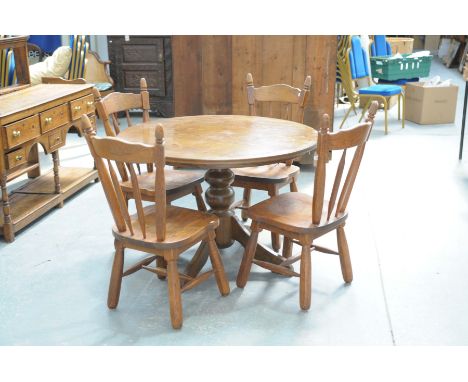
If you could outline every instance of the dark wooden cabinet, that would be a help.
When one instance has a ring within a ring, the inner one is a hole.
[[[173,97],[172,62],[171,36],[125,36],[109,35],[108,40],[109,58],[112,63],[110,66],[111,75],[115,82],[115,90],[121,92],[128,92],[139,93],[139,79],[143,77],[147,80],[150,101],[151,111],[158,116],[165,117],[169,117],[174,116]]]

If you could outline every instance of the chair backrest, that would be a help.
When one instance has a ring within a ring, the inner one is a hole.
[[[97,137],[95,131],[86,115],[82,115],[81,119],[82,127],[85,133],[85,137],[92,155],[95,161],[101,182],[117,228],[121,232],[128,232],[137,239],[154,237],[156,241],[164,241],[166,233],[166,197],[164,171],[165,164],[164,141],[164,132],[161,124],[155,125],[155,145],[148,145],[128,142],[117,137]],[[141,194],[134,165],[143,163],[154,163],[156,168],[155,183],[155,223],[148,222],[144,212]],[[139,230],[131,221],[128,207],[119,182],[115,168],[120,162],[129,170],[132,186],[132,193],[134,197],[137,213]],[[155,225],[155,233],[147,230],[147,225]]]
[[[84,78],[85,71],[86,57],[86,53],[89,48],[89,43],[86,35],[74,35],[70,37],[70,47],[72,50],[72,55],[68,72],[68,79],[71,80],[79,78]]]
[[[307,76],[305,80],[303,89],[296,88],[286,84],[278,84],[258,87],[254,87],[252,74],[248,73],[246,78],[247,84],[247,96],[249,107],[249,111],[250,115],[260,115],[264,116],[291,120],[302,123],[304,115],[304,108],[310,92],[311,81],[311,77]],[[259,103],[263,103],[262,111],[259,110]]]
[[[323,116],[318,134],[317,148],[318,160],[315,174],[313,199],[312,208],[312,221],[314,225],[319,225],[324,224],[329,221],[331,216],[338,217],[344,214],[350,197],[364,151],[366,143],[373,125],[376,112],[378,108],[378,104],[375,100],[369,109],[368,116],[365,123],[359,124],[351,128],[340,130],[334,133],[329,131],[330,122],[327,113]],[[328,205],[324,206],[325,187],[326,179],[326,167],[329,155],[329,151],[343,151],[338,165],[329,199]],[[354,147],[356,148],[350,164],[345,172],[345,163],[347,150]]]
[[[369,77],[370,73],[368,63],[368,58],[366,50],[362,47],[361,40],[359,36],[352,36],[351,41],[351,46],[348,50],[348,58],[351,76],[352,80],[362,78]]]
[[[12,48],[7,48],[3,49],[0,49],[0,87],[7,87],[16,84],[16,79],[15,62],[14,53]],[[9,37],[9,35],[0,35],[0,38],[5,38]]]
[[[355,86],[354,81],[351,77],[351,73],[349,61],[349,52],[351,45],[351,36],[341,36],[339,47],[337,54],[337,72],[339,72],[340,81],[352,107],[356,107],[355,106],[359,99],[358,94],[355,90]]]
[[[13,49],[0,49],[0,87],[7,87],[16,84],[16,79],[15,62]]]
[[[44,55],[42,49],[38,45],[31,43],[28,42],[27,46],[28,48],[28,61],[29,65],[31,65],[42,61]]]
[[[120,132],[120,126],[118,118],[118,112],[125,112],[128,125],[129,126],[133,125],[129,111],[132,109],[143,109],[143,122],[146,122],[150,120],[149,113],[150,109],[149,96],[146,80],[142,77],[140,80],[140,94],[128,93],[113,92],[102,98],[98,90],[94,87],[93,91],[95,96],[95,105],[99,118],[102,120],[107,136],[117,136]]]
[[[392,51],[391,46],[386,39],[385,35],[374,35],[374,37],[373,41],[370,46],[371,54],[371,56],[390,56],[392,55]]]
[[[337,58],[336,81],[338,82],[342,82],[343,72],[346,68],[346,66],[341,64],[346,62],[346,55],[351,43],[351,36],[347,35],[338,35],[337,38]]]

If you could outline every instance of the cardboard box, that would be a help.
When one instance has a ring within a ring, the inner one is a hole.
[[[388,41],[391,46],[392,50],[392,54],[394,55],[397,53],[404,54],[408,54],[413,53],[413,48],[414,38],[400,37],[387,37],[386,40]]]
[[[439,48],[440,40],[440,36],[436,35],[426,35],[425,38],[424,46],[424,50],[429,50],[433,55],[437,53]]]
[[[421,81],[416,83],[408,83],[406,87],[405,97],[406,101],[405,115],[405,119],[420,124],[449,124],[454,122],[455,118],[458,90],[458,86],[452,85],[445,87],[425,87]]]
[[[413,35],[414,42],[413,43],[413,51],[419,51],[424,50],[424,44],[425,36],[423,35]]]

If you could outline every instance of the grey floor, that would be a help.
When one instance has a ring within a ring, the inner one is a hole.
[[[223,298],[219,296],[214,279],[183,295],[184,323],[182,330],[174,331],[170,326],[166,285],[148,272],[142,271],[124,279],[119,307],[111,312],[106,305],[107,289],[113,254],[110,214],[100,184],[93,184],[65,203],[64,208],[54,210],[18,234],[13,244],[0,243],[0,345],[468,345],[468,256],[468,147],[463,161],[457,161],[464,86],[460,73],[446,68],[435,60],[430,74],[452,79],[460,87],[456,123],[448,125],[424,126],[407,122],[404,131],[396,117],[396,107],[390,111],[390,132],[386,137],[383,132],[383,113],[378,114],[349,207],[350,214],[346,228],[354,271],[354,282],[348,286],[343,283],[338,260],[335,256],[313,253],[312,308],[307,312],[300,311],[298,304],[298,280],[281,277],[254,266],[248,285],[243,290],[236,287],[235,278],[243,251],[238,244],[221,252],[231,287],[231,295]],[[61,152],[63,166],[92,164],[84,140],[69,134],[69,142]],[[303,166],[299,184],[300,191],[312,193],[313,169]],[[193,197],[186,197],[177,204],[195,209]],[[335,113],[335,124],[340,122],[345,111],[341,106]],[[140,254],[128,250],[127,259],[136,260]],[[266,198],[262,192],[254,192],[254,202]],[[334,246],[334,236],[324,238],[323,243]],[[50,158],[43,156],[44,168],[51,167]],[[353,125],[358,119],[352,116],[346,124]],[[194,253],[191,249],[181,261],[185,261]],[[260,238],[268,244],[268,234]],[[16,187],[25,180],[20,180],[11,187]]]

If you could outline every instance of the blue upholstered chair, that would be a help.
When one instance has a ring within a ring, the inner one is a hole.
[[[386,39],[386,35],[374,35],[374,39],[370,46],[370,53],[371,57],[377,56],[382,57],[388,56],[392,56],[392,49],[390,43]],[[418,82],[420,78],[413,78],[411,79],[401,79],[392,81],[380,79],[378,81],[379,84],[391,84],[403,86],[408,82]]]
[[[374,39],[370,45],[370,48],[371,56],[391,56],[392,54],[392,50],[390,45],[386,39],[385,35],[374,35]]]
[[[358,101],[361,100],[365,105],[362,111],[361,120],[373,100],[377,100],[384,107],[385,121],[385,134],[389,133],[387,120],[388,108],[388,101],[391,96],[398,95],[398,119],[402,120],[402,128],[404,128],[404,112],[405,104],[404,91],[400,86],[391,84],[381,85],[372,84],[369,69],[367,52],[362,47],[360,38],[354,35],[351,40],[351,46],[348,50],[345,59],[346,70],[343,71],[342,78],[343,85],[350,101],[351,106],[345,115],[340,127],[342,127],[351,110],[355,110]],[[355,81],[361,79],[367,80],[368,86],[356,88]],[[402,117],[400,118],[400,103],[402,103]]]

